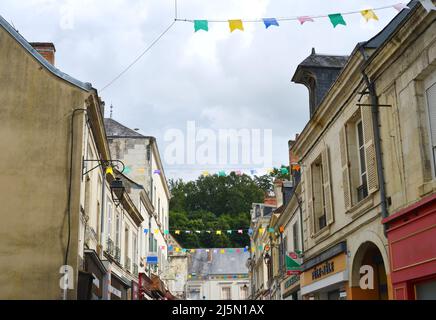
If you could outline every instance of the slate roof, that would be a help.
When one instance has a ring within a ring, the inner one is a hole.
[[[316,54],[314,50],[313,50],[311,55],[305,59],[301,64],[300,62],[300,66],[311,67],[335,68],[339,68],[339,69],[343,68],[347,61],[349,57],[347,56],[336,55],[332,55]]]
[[[244,248],[241,248],[241,253],[233,252],[232,254],[226,251],[223,255],[220,252],[214,253],[215,249],[211,249],[210,253],[203,251],[199,252],[197,251],[191,255],[188,267],[188,274],[195,274],[198,276],[221,275],[227,275],[248,274],[249,271],[246,265],[246,263],[250,256],[249,252],[243,252]],[[208,262],[208,254],[212,255],[211,262]]]
[[[136,138],[146,138],[146,137],[131,129],[110,118],[105,118],[104,120],[105,130],[106,128],[106,133],[108,137],[131,138],[129,137]]]
[[[0,15],[0,26],[7,32],[31,55],[46,69],[54,75],[59,78],[77,87],[86,91],[89,91],[93,89],[92,84],[82,82],[64,73],[55,67],[51,64],[31,46],[29,42],[14,28]]]

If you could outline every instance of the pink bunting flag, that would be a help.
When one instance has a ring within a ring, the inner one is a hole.
[[[312,18],[308,16],[302,16],[297,18],[298,20],[301,24],[302,25],[306,22],[314,22],[313,18]]]
[[[411,9],[408,6],[402,3],[398,3],[400,4],[393,5],[393,6],[396,10],[401,11],[404,9]]]
[[[243,234],[243,230],[238,230],[239,235],[240,234]]]

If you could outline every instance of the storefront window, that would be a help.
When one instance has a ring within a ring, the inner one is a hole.
[[[415,286],[416,290],[416,300],[436,300],[436,280],[435,280],[427,282],[421,283],[420,283]]]

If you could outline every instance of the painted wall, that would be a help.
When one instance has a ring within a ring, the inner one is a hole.
[[[0,91],[0,118],[2,122],[0,129],[0,170],[1,174],[0,199],[2,205],[0,210],[3,221],[0,227],[0,265],[2,271],[0,275],[0,299],[57,299],[61,297],[59,268],[63,265],[67,240],[67,208],[69,165],[70,122],[72,111],[77,108],[84,108],[86,98],[91,94],[61,80],[50,73],[14,40],[4,29],[0,28]],[[80,179],[84,117],[80,112],[75,119],[75,145],[73,161],[73,183],[71,193],[71,243],[78,244],[80,201]],[[73,267],[77,278],[77,266],[78,246],[74,245],[70,247],[68,263]],[[72,290],[69,297],[76,297],[76,290]]]

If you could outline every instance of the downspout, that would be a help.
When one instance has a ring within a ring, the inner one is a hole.
[[[380,191],[381,209],[382,217],[383,219],[388,217],[387,202],[385,184],[385,180],[382,159],[381,140],[380,131],[379,116],[378,99],[376,91],[375,82],[370,80],[368,76],[365,72],[365,68],[367,64],[368,58],[364,48],[364,44],[362,44],[359,49],[364,59],[364,62],[361,67],[361,72],[364,80],[366,84],[370,95],[371,101],[372,118],[373,122],[374,140],[376,158],[378,175],[378,179]],[[386,224],[383,224],[385,237],[387,237],[387,228]]]

